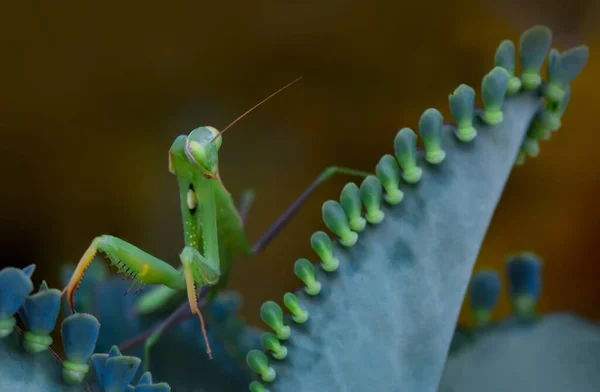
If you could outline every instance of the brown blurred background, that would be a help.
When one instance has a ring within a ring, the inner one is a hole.
[[[249,116],[226,135],[221,152],[221,176],[236,199],[243,188],[255,188],[257,195],[248,226],[249,237],[255,240],[328,164],[372,170],[380,155],[391,151],[394,134],[403,126],[416,127],[422,110],[434,106],[448,118],[447,95],[462,81],[479,88],[481,77],[492,68],[495,46],[504,38],[516,40],[524,29],[540,22],[554,29],[556,46],[560,49],[586,42],[593,52],[583,75],[573,84],[573,97],[560,131],[544,144],[539,158],[514,171],[486,239],[476,268],[493,266],[502,270],[506,254],[530,249],[545,259],[542,311],[573,310],[589,318],[600,319],[599,260],[596,241],[600,220],[596,194],[600,189],[600,169],[596,159],[600,134],[596,119],[600,75],[599,6],[593,1],[550,2],[538,0],[432,2],[264,1],[249,2],[191,2],[132,5],[128,2],[57,2],[28,1],[5,4],[0,17],[0,91],[1,169],[0,235],[1,265],[37,264],[36,283],[43,277],[59,288],[57,265],[78,260],[94,235],[114,234],[173,264],[183,244],[175,178],[167,171],[167,152],[175,137],[203,124],[224,127],[239,114],[287,82],[303,74],[304,80]],[[328,198],[337,198],[346,178],[339,178],[323,186],[290,225],[261,256],[238,262],[230,286],[245,294],[244,312],[252,323],[258,323],[259,305],[267,299],[280,299],[283,292],[298,285],[291,266],[298,257],[312,256],[308,236],[322,227],[319,205]],[[508,314],[505,297],[497,316]]]

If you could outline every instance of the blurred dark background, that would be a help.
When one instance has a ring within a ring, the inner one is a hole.
[[[573,85],[573,97],[560,131],[544,144],[539,158],[514,171],[487,236],[477,267],[503,267],[506,254],[532,249],[545,260],[542,311],[573,310],[589,318],[600,319],[598,231],[600,224],[597,196],[599,185],[597,106],[600,76],[599,3],[594,1],[549,2],[540,0],[470,1],[353,2],[348,0],[296,1],[130,3],[126,2],[43,2],[39,0],[5,3],[0,18],[0,168],[1,172],[0,237],[1,265],[37,264],[36,284],[43,278],[58,288],[58,265],[78,261],[94,235],[114,234],[175,265],[183,243],[175,178],[167,171],[167,152],[175,137],[203,124],[221,128],[259,100],[302,74],[303,80],[243,120],[226,134],[220,154],[222,178],[236,199],[244,188],[253,187],[258,195],[248,225],[248,237],[254,241],[327,165],[341,165],[371,171],[381,154],[391,152],[393,136],[403,125],[415,128],[422,110],[436,106],[448,118],[447,95],[462,81],[479,89],[482,76],[492,68],[494,51],[503,38],[517,39],[523,30],[541,22],[554,29],[554,45],[562,50],[583,42],[591,47],[591,58],[583,74]],[[338,178],[321,187],[299,215],[262,255],[238,262],[229,286],[245,294],[244,312],[251,323],[259,323],[259,304],[268,299],[277,299],[297,285],[292,266],[297,257],[313,257],[309,245],[310,234],[321,228],[320,206],[326,199],[335,198],[348,178]],[[505,297],[497,317],[508,314]]]

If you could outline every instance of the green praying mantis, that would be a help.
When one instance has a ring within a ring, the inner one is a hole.
[[[94,238],[80,260],[62,294],[66,293],[70,308],[74,312],[73,297],[87,269],[98,252],[103,252],[120,271],[133,280],[133,284],[158,284],[163,286],[147,294],[138,301],[137,308],[149,313],[160,308],[172,294],[186,292],[189,305],[185,303],[145,337],[145,367],[149,366],[150,349],[170,322],[176,318],[176,313],[188,309],[199,318],[208,356],[213,359],[199,302],[205,295],[208,302],[226,285],[234,260],[239,257],[257,254],[267,246],[291,219],[318,186],[336,173],[364,177],[371,173],[335,166],[326,168],[315,180],[253,245],[249,244],[244,229],[244,221],[254,197],[251,191],[244,192],[238,209],[219,176],[218,163],[223,134],[240,119],[265,102],[300,79],[299,78],[284,86],[245,112],[221,131],[209,126],[198,127],[188,135],[181,135],[176,138],[169,151],[169,171],[175,175],[178,185],[185,246],[179,256],[182,266],[178,269],[131,244],[114,236],[104,235]]]

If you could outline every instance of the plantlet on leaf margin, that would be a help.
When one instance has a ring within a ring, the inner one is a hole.
[[[94,354],[101,325],[92,314],[80,313],[68,316],[62,321],[60,333],[66,359],[61,359],[51,347],[53,341],[50,335],[55,326],[60,308],[60,290],[50,289],[43,280],[38,291],[32,295],[33,287],[31,277],[36,265],[31,265],[23,269],[8,267],[0,270],[0,383],[2,390],[37,392],[73,391],[138,392],[150,391],[159,392],[169,392],[171,388],[167,383],[154,384],[150,373],[145,374],[135,387],[129,384],[132,380],[141,361],[138,357],[122,357],[115,346],[109,354]],[[86,380],[90,369],[90,359],[98,379],[96,384],[93,380]],[[17,325],[16,314],[24,325],[25,331]]]
[[[491,315],[497,304],[502,287],[499,275],[495,270],[483,270],[475,274],[471,281],[469,294],[471,315],[474,321],[474,327],[457,326],[438,392],[474,392],[535,391],[556,392],[568,390],[574,392],[596,392],[600,384],[600,374],[597,369],[600,356],[600,327],[573,314],[563,313],[537,313],[535,309],[542,287],[542,262],[535,254],[528,252],[508,257],[506,263],[507,290],[513,311],[511,316],[502,320],[491,321]]]
[[[566,106],[570,83],[581,70],[587,58],[587,47],[567,51],[562,65],[571,72],[567,75],[553,68],[555,85],[565,92],[563,96],[546,88],[539,73],[551,40],[550,29],[536,25],[521,36],[519,54],[524,74],[515,77],[515,47],[511,41],[503,41],[496,52],[494,69],[483,78],[481,89],[484,109],[474,107],[475,89],[462,83],[449,97],[450,111],[456,123],[445,124],[437,109],[426,109],[419,123],[419,132],[425,147],[424,152],[416,147],[417,135],[409,128],[402,128],[393,140],[394,155],[384,155],[376,166],[376,177],[367,177],[360,186],[359,203],[355,186],[346,185],[340,203],[329,199],[322,208],[324,224],[338,237],[335,245],[322,231],[312,236],[311,243],[321,261],[321,268],[310,268],[302,261],[304,290],[285,294],[284,303],[292,314],[286,315],[275,301],[267,301],[261,309],[261,317],[275,332],[263,340],[263,351],[253,350],[247,354],[247,364],[260,378],[249,385],[252,392],[265,392],[269,383],[272,391],[346,390],[383,390],[433,391],[437,389],[465,290],[486,231],[512,167],[523,162],[526,155],[533,156],[528,145],[542,138],[544,129],[552,119],[554,129]],[[534,279],[526,279],[514,288],[513,307],[524,318],[530,317],[537,293]],[[489,316],[486,312],[495,299],[491,297],[477,303],[480,322],[484,326]],[[517,263],[508,269],[518,276],[535,276],[535,268]],[[362,228],[361,218],[370,224]]]

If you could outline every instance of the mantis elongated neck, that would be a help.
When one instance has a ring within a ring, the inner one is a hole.
[[[219,248],[218,243],[216,203],[215,198],[215,189],[217,185],[216,180],[212,180],[201,179],[196,186],[196,192],[199,205],[199,222],[201,227],[202,233],[203,246],[204,256],[212,265],[216,271],[220,270]]]

